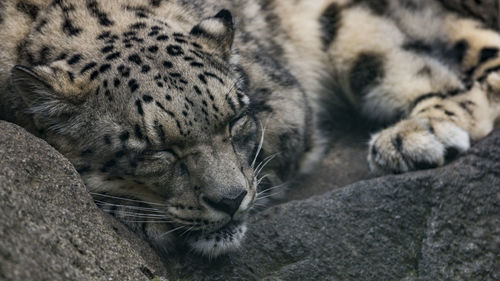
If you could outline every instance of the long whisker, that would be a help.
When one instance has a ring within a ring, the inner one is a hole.
[[[168,218],[167,216],[163,215],[157,215],[141,213],[134,213],[118,211],[107,210],[103,210],[108,213],[112,213],[118,216],[125,217],[133,217],[152,218],[157,218],[161,219],[162,218]]]
[[[126,205],[112,203],[95,199],[94,200],[94,201],[97,205],[102,206],[113,206],[125,208],[129,209],[145,211],[152,212],[162,213],[162,211],[155,208],[140,207],[136,206]]]
[[[263,180],[271,175],[272,174],[265,174],[265,175],[261,177],[261,178],[257,180],[257,185],[259,185],[262,181]]]
[[[266,158],[267,160],[262,165],[255,173],[257,177],[258,177],[258,176],[265,166],[279,154],[280,153],[276,153]],[[268,158],[270,159],[267,159]]]
[[[254,171],[254,174],[258,173],[257,172],[266,160],[267,160],[272,156],[275,154],[271,155],[263,159],[257,166]]]
[[[183,228],[187,226],[182,225],[184,226],[180,226],[173,229],[162,234],[161,234],[159,238],[160,238],[166,235],[175,231]]]
[[[157,203],[145,201],[132,199],[121,197],[113,196],[105,194],[93,192],[88,192],[92,195],[100,196],[109,198],[121,200],[133,202],[144,203],[150,205],[166,206],[163,204]]]
[[[164,214],[158,213],[138,212],[130,211],[126,210],[122,210],[110,209],[106,208],[101,210],[108,213],[122,214],[125,215],[136,215],[140,216],[157,217],[168,217]]]
[[[249,212],[254,210],[258,211],[262,210],[267,207],[267,203],[266,205],[264,202],[260,202],[258,203],[254,203],[250,209],[248,210]]]
[[[277,154],[279,153],[274,153],[276,154],[273,154],[269,156],[268,156],[261,161],[254,170],[254,172],[255,174],[258,169],[259,171],[259,169],[263,164],[263,163],[271,157],[276,155]]]
[[[191,227],[184,231],[180,236],[181,237],[187,233],[195,227],[196,226],[191,226]]]
[[[277,185],[273,187],[268,188],[257,193],[257,197],[258,196],[262,194],[267,193],[272,190],[278,188],[280,188],[286,185],[286,183],[281,183],[283,184]]]
[[[274,192],[276,193],[272,193],[265,196],[259,197],[255,199],[256,202],[263,199],[279,194],[281,192]]]
[[[261,136],[258,147],[256,154],[252,162],[251,167],[253,170],[256,161],[261,151],[264,139],[264,135],[265,135],[266,128],[262,126],[262,124],[259,120],[259,124],[261,128]]]
[[[261,207],[265,207],[268,205],[264,202],[256,202],[252,205],[254,206]]]
[[[116,217],[119,219],[126,219],[131,218],[144,219],[148,221],[156,221],[169,222],[173,222],[172,220],[164,219],[165,218],[149,217],[140,216],[128,215],[120,215]],[[152,220],[147,220],[147,219],[151,219]]]

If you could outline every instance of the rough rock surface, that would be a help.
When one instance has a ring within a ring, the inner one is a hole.
[[[163,264],[146,243],[136,237],[113,219],[103,213],[96,207],[73,166],[51,146],[17,126],[0,120],[0,280],[147,280],[164,275]]]
[[[370,172],[366,159],[368,146],[369,137],[366,132],[352,132],[348,134],[337,134],[344,137],[335,139],[328,153],[321,163],[310,176],[301,179],[296,183],[292,185],[283,201],[297,200],[306,199],[314,195],[319,195],[331,190],[351,184],[358,181],[374,177]]]
[[[465,156],[443,168],[395,176],[389,176],[363,181],[303,201],[293,201],[270,208],[253,216],[246,241],[239,253],[211,261],[188,254],[179,254],[165,260],[165,268],[147,245],[97,209],[70,163],[44,142],[30,135],[16,125],[0,122],[0,271],[0,280],[125,280],[145,280],[159,276],[167,276],[171,280],[404,280],[500,280],[500,129],[478,144]],[[324,186],[328,185],[329,179],[325,179]]]
[[[253,216],[247,238],[239,253],[210,261],[189,254],[179,254],[165,260],[165,268],[147,245],[110,218],[102,214],[92,202],[70,163],[44,142],[30,135],[17,126],[0,121],[0,280],[147,280],[156,276],[168,276],[169,280],[445,280],[500,280],[500,129],[478,144],[465,156],[443,168],[395,176],[389,176],[363,181],[303,201],[293,201],[270,208]],[[323,185],[328,185],[329,179],[325,179]]]
[[[396,176],[388,176],[360,182],[302,201],[294,201],[267,209],[253,217],[248,236],[239,254],[214,260],[208,264],[206,260],[186,255],[172,258],[168,262],[169,273],[176,273],[171,279],[206,280],[423,280],[500,280],[500,129],[482,141],[462,158],[442,168]]]

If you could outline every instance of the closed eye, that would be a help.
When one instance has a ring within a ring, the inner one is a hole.
[[[234,143],[245,144],[255,139],[257,132],[257,127],[254,119],[247,115],[245,115],[233,121],[231,125],[231,131],[232,139]]]
[[[173,167],[179,158],[175,152],[171,150],[144,150],[137,154],[134,158],[130,159],[132,166],[134,175],[144,177],[156,177],[164,174]]]
[[[179,157],[177,153],[171,149],[166,149],[162,150],[144,150],[140,152],[138,156],[139,158],[143,158],[145,160],[149,159],[151,160],[169,158],[174,158],[175,160],[179,159]]]
[[[246,122],[248,120],[248,116],[244,113],[242,113],[242,114],[233,119],[230,123],[229,126],[231,133],[233,133],[233,129],[238,129],[239,127],[243,127],[243,126]]]

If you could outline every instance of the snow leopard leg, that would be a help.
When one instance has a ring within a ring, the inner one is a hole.
[[[500,77],[497,72],[500,61],[497,55],[500,37],[496,32],[484,29],[475,21],[461,19],[450,13],[435,14],[432,21],[422,21],[430,39],[441,38],[426,42],[404,29],[404,21],[374,13],[369,7],[361,5],[344,9],[339,15],[339,29],[335,39],[327,51],[334,67],[334,74],[341,87],[353,103],[358,104],[361,112],[370,119],[388,123],[397,123],[371,136],[368,160],[373,171],[397,173],[443,165],[449,157],[465,151],[470,147],[470,141],[478,140],[492,131],[495,119],[499,116]],[[441,49],[441,53],[434,52]]]

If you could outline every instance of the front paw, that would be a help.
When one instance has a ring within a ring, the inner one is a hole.
[[[433,168],[443,165],[447,160],[467,150],[470,146],[469,136],[467,132],[450,121],[439,119],[415,118],[401,121],[395,125],[384,130],[372,136],[368,156],[368,160],[371,170],[377,173],[400,173],[413,170]]]

